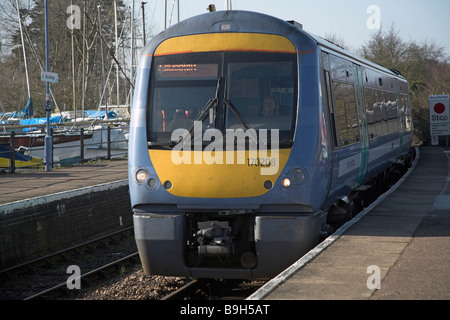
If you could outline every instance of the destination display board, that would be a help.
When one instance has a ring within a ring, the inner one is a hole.
[[[157,80],[212,80],[210,79],[216,80],[218,76],[218,64],[189,64],[170,64],[158,65],[157,70]]]

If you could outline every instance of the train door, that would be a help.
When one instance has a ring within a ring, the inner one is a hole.
[[[369,154],[369,139],[367,127],[366,113],[365,106],[364,95],[364,91],[362,77],[362,70],[359,65],[353,64],[354,83],[355,93],[355,100],[358,117],[359,131],[360,140],[361,146],[361,162],[359,171],[358,176],[356,182],[356,186],[361,185],[364,181],[368,166]]]
[[[327,52],[322,52],[323,81],[324,86],[322,86],[324,101],[324,108],[323,119],[328,125],[322,123],[322,130],[326,130],[328,142],[327,144],[329,149],[327,152],[329,155],[325,171],[325,175],[328,179],[327,194],[329,191],[333,180],[338,180],[338,171],[334,170],[333,163],[339,163],[339,153],[335,115],[335,109],[333,100],[332,85],[330,65],[329,56]]]

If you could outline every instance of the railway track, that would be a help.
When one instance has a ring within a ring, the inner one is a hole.
[[[119,272],[126,265],[137,263],[139,259],[133,235],[133,227],[93,240],[17,266],[0,271],[0,300],[47,299],[56,298],[70,293],[69,287],[71,283],[76,285],[78,280],[85,287],[94,280],[103,277],[109,272]],[[79,270],[79,279],[75,276]]]
[[[118,270],[122,264],[130,264],[138,259],[138,251],[127,256],[112,262],[90,271],[86,273],[81,274],[79,278],[80,282],[84,282],[84,286],[89,285],[89,281],[95,280],[105,272],[113,272]],[[50,297],[57,297],[60,295],[64,295],[65,291],[69,290],[68,286],[68,282],[66,281],[28,297],[23,300],[46,299]]]
[[[195,279],[185,285],[177,290],[165,296],[160,300],[243,300],[249,296],[258,289],[264,285],[266,281],[251,281],[235,280],[213,279]]]

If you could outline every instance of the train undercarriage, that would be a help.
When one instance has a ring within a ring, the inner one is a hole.
[[[266,279],[276,275],[306,253],[320,241],[320,233],[326,221],[325,213],[300,214],[296,213],[268,213],[242,212],[235,210],[210,212],[195,212],[171,214],[157,214],[136,208],[134,215],[135,235],[144,270],[148,274],[187,276],[202,278],[255,279]]]
[[[415,156],[414,154],[415,150],[411,147],[411,151],[404,157],[398,160],[389,168],[374,177],[369,183],[359,186],[349,194],[332,205],[328,210],[327,216],[328,232],[332,232],[344,223],[351,219],[386,191],[401,178],[405,172],[409,169]]]

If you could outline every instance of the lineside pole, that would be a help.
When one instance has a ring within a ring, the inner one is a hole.
[[[45,148],[45,159],[46,157],[45,170],[48,171],[52,171],[52,138],[50,134],[50,117],[51,107],[50,96],[49,83],[50,82],[46,81],[46,101],[45,105],[46,117],[46,125]],[[46,72],[49,72],[49,49],[48,42],[49,38],[48,33],[48,0],[45,0],[45,40],[46,62]]]

